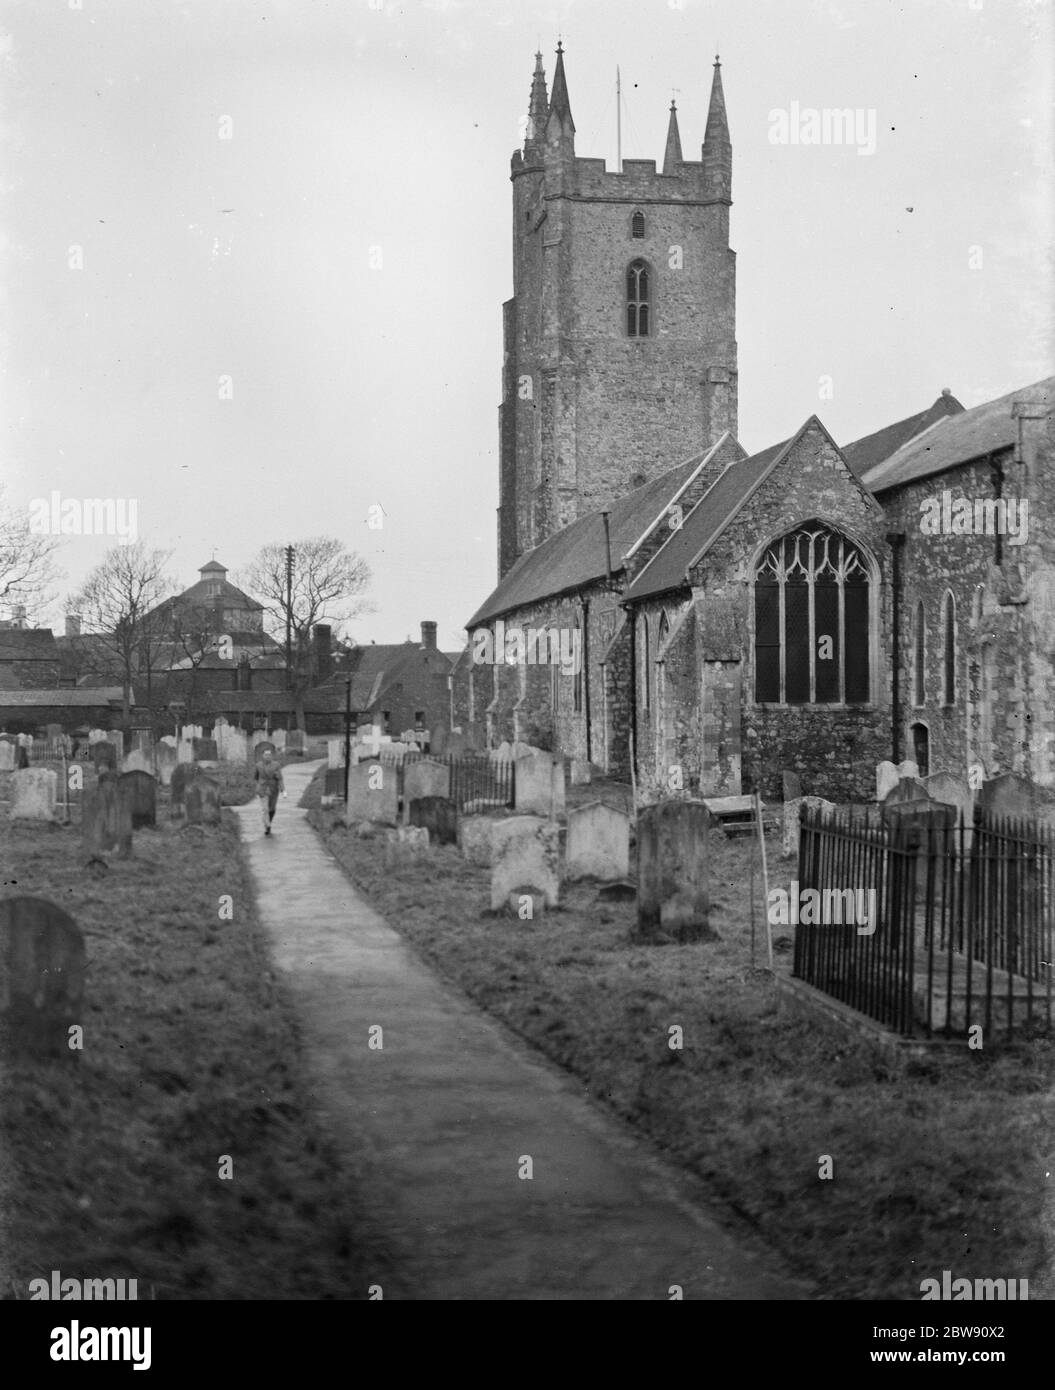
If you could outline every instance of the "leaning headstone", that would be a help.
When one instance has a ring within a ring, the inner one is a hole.
[[[409,816],[410,826],[427,829],[431,843],[453,844],[457,842],[458,819],[456,806],[448,797],[438,796],[417,797],[410,803]]]
[[[786,803],[802,796],[801,777],[797,772],[785,770],[782,774],[782,800]]]
[[[201,770],[192,763],[179,763],[171,773],[170,785],[171,801],[173,809],[183,806],[187,789],[192,782],[202,775]]]
[[[44,768],[15,770],[11,778],[12,800],[10,818],[49,822],[53,820],[56,801],[57,772]]]
[[[14,770],[16,759],[16,748],[13,742],[2,740],[0,743],[0,772],[9,772]]]
[[[349,768],[348,795],[344,813],[345,824],[368,821],[396,827],[398,817],[398,773],[395,767],[384,767],[380,762],[364,762]]]
[[[801,826],[800,812],[802,807],[828,812],[836,809],[834,803],[815,796],[801,796],[784,802],[783,850],[784,856],[798,858],[800,844]]]
[[[207,777],[199,776],[187,787],[185,799],[188,824],[217,825],[221,824],[221,801],[219,785]]]
[[[143,750],[135,748],[123,758],[121,765],[122,773],[127,773],[137,771],[152,774],[153,761],[150,755]]]
[[[124,773],[119,780],[119,790],[128,804],[133,829],[156,826],[157,784],[153,776],[144,770],[133,770]]]
[[[899,779],[904,780],[909,778],[918,781],[920,776],[918,764],[915,760],[907,759],[901,762],[897,768]]]
[[[116,848],[124,859],[132,853],[132,830],[131,799],[126,795],[122,795],[118,778],[108,773],[102,776],[93,790],[85,792],[83,797],[81,829],[84,846],[90,858],[96,858]]]
[[[568,879],[592,878],[605,882],[627,879],[629,869],[629,819],[624,813],[603,803],[594,801],[583,807],[569,810],[568,817],[565,863],[565,874]]]
[[[218,760],[218,752],[216,740],[212,738],[196,737],[192,742],[195,760],[201,762]]]
[[[667,801],[645,809],[639,814],[637,828],[638,888],[638,931],[643,937],[670,936],[680,940],[698,939],[712,934],[709,927],[708,848],[709,811],[701,802]]]
[[[274,755],[277,751],[275,745],[271,742],[267,740],[261,740],[254,745],[254,757],[257,762],[262,759],[265,752],[270,752]]]
[[[103,766],[115,770],[117,765],[117,750],[115,745],[107,740],[99,740],[92,744],[91,751],[97,773]]]
[[[565,809],[565,773],[563,760],[554,758],[550,753],[537,753],[517,758],[515,765],[515,808],[518,814],[539,815],[554,817],[563,816]]]
[[[12,1051],[39,1057],[77,1057],[78,1050],[69,1048],[71,1027],[83,1025],[82,1007],[85,961],[83,937],[73,918],[61,908],[45,899],[29,896],[18,896],[0,900],[0,1019]]]
[[[459,816],[457,830],[457,840],[464,860],[477,867],[490,867],[492,855],[492,837],[497,826],[507,823],[508,817],[500,818],[479,814]]]
[[[421,797],[434,797],[447,798],[450,793],[450,768],[448,764],[426,759],[422,759],[406,766],[404,777],[404,805],[409,808],[411,802]]]
[[[886,797],[897,785],[900,779],[897,766],[891,762],[884,760],[876,765],[876,801],[882,803]]]
[[[553,821],[539,817],[520,815],[497,823],[492,833],[491,856],[491,909],[497,911],[506,907],[511,893],[534,890],[544,896],[547,907],[555,907],[558,901],[559,887],[559,829]]]
[[[155,751],[157,774],[161,785],[166,786],[170,785],[177,762],[176,749],[161,741]]]

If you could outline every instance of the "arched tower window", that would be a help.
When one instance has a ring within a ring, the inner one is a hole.
[[[650,335],[650,275],[647,263],[641,259],[633,260],[627,270],[626,301],[627,336],[632,337],[642,337]]]
[[[631,231],[632,237],[636,239],[644,238],[645,234],[645,220],[643,212],[639,211],[635,211],[632,216]]]
[[[926,631],[924,606],[921,600],[917,606],[915,617],[913,687],[913,701],[916,706],[923,706],[926,701],[926,670],[925,666],[926,650]]]
[[[953,596],[950,592],[946,594],[944,621],[944,705],[954,705],[956,700],[956,680],[955,671],[956,649],[955,618],[955,605]]]
[[[864,704],[869,702],[872,640],[869,617],[869,569],[863,553],[848,538],[813,521],[775,541],[764,550],[755,570],[755,699],[761,703],[806,704]]]

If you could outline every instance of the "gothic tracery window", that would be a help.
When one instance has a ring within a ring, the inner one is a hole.
[[[631,337],[642,337],[650,335],[650,278],[649,269],[645,260],[635,259],[627,269],[626,306],[627,335]]]
[[[808,704],[863,704],[869,702],[871,638],[869,616],[869,572],[863,553],[850,540],[818,523],[809,523],[768,545],[755,570],[755,698],[759,703]]]

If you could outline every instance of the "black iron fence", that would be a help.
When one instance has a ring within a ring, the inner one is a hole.
[[[971,1029],[981,1025],[983,1038],[1052,1025],[1055,976],[1055,831],[1025,819],[988,817],[977,808],[972,823],[940,824],[938,815],[929,814],[929,823],[881,823],[875,813],[834,812],[802,807],[797,885],[794,975],[901,1034],[971,1038]]]
[[[468,753],[435,757],[417,752],[408,752],[402,755],[388,754],[382,749],[380,757],[383,767],[395,766],[398,779],[397,786],[399,798],[403,798],[405,770],[416,761],[425,760],[446,764],[450,770],[450,798],[461,811],[513,805],[515,801],[515,763],[511,760],[492,759],[487,753]]]

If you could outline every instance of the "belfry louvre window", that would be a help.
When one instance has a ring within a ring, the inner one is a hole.
[[[639,337],[650,336],[650,279],[648,266],[645,261],[639,259],[632,261],[627,271],[627,334],[631,337]]]
[[[769,545],[755,571],[755,698],[759,703],[808,704],[865,704],[870,698],[869,582],[867,565],[861,551],[844,536],[818,525],[808,524]]]
[[[635,211],[632,216],[632,237],[636,239],[645,237],[645,221],[644,214],[640,211]]]

